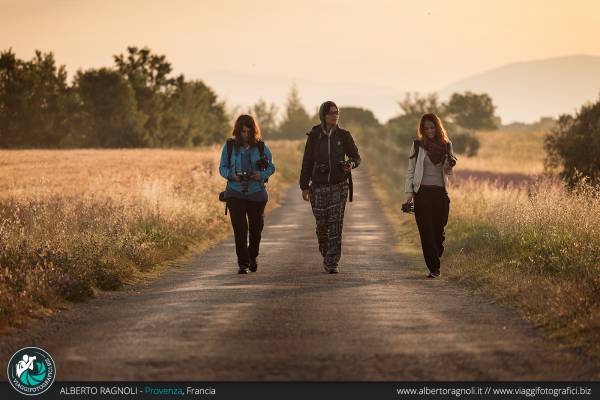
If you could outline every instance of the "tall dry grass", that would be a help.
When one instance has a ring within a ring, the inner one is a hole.
[[[492,171],[498,173],[514,173],[530,175],[537,175],[544,172],[544,140],[545,132],[514,132],[492,131],[481,131],[474,134],[480,142],[478,154],[474,157],[459,156],[459,169],[473,171]]]
[[[0,280],[0,327],[18,324],[30,316],[46,314],[67,301],[80,300],[89,296],[97,289],[114,289],[165,261],[179,256],[192,248],[199,251],[228,233],[230,224],[216,195],[224,188],[225,181],[218,173],[220,146],[197,150],[166,150],[144,149],[130,150],[0,151]],[[276,203],[283,187],[297,176],[300,154],[297,141],[275,141],[269,143],[278,172],[269,180],[270,208]]]
[[[479,154],[472,158],[460,156],[450,187],[450,213],[446,236],[446,249],[442,261],[443,276],[460,281],[506,304],[520,309],[528,320],[544,328],[566,346],[582,349],[596,357],[600,356],[600,190],[584,185],[570,192],[558,181],[547,178],[532,185],[530,180],[514,180],[514,184],[505,185],[501,178],[507,174],[539,176],[543,171],[544,152],[543,145],[544,132],[477,132],[481,145]],[[373,146],[364,152],[368,157],[365,161],[375,178],[377,193],[396,228],[399,250],[412,257],[415,249],[420,252],[418,233],[413,216],[400,213],[399,204],[404,201],[403,185],[408,151],[394,151],[400,161],[398,168],[392,168],[396,164],[381,157],[390,150]],[[461,176],[472,176],[486,179],[465,179]],[[465,170],[478,173],[461,174]],[[499,181],[487,180],[498,176]],[[385,146],[394,149],[394,143]]]
[[[564,343],[573,347],[580,347],[600,356],[600,237],[600,190],[583,184],[571,193],[558,181],[543,180],[531,187],[497,187],[493,183],[468,180],[451,189],[451,213],[448,228],[448,253],[443,265],[450,276],[476,286],[495,297],[520,306],[531,321],[548,329],[554,336],[564,339]]]

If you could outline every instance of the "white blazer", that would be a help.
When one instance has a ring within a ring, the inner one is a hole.
[[[417,157],[409,158],[408,168],[407,170],[405,182],[405,193],[417,193],[420,187],[423,176],[423,165],[426,152],[421,146]],[[448,191],[448,176],[453,174],[451,169],[448,173],[445,168],[442,168],[443,174],[443,179],[446,191]],[[408,157],[414,155],[414,140]],[[449,142],[450,153],[454,154],[452,144],[453,143]]]

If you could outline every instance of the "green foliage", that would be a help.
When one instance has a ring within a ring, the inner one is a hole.
[[[480,146],[480,142],[474,135],[469,132],[460,132],[462,133],[457,133],[452,136],[452,144],[454,153],[466,155],[467,157],[471,157],[476,156]]]
[[[216,94],[201,81],[186,81],[182,75],[175,77],[171,76],[172,67],[164,55],[157,55],[147,48],[128,47],[126,54],[114,56],[116,70],[106,68],[78,71],[71,86],[67,85],[65,68],[56,66],[52,53],[43,54],[37,50],[32,61],[19,60],[11,50],[0,53],[0,147],[18,148],[33,147],[160,147],[205,145],[220,142],[227,136],[230,130],[223,102],[218,101]]]
[[[340,124],[343,126],[350,124],[356,124],[362,127],[377,127],[381,125],[371,110],[366,109],[358,107],[341,107],[340,120]]]
[[[265,100],[261,98],[248,110],[248,114],[254,116],[261,130],[262,135],[267,139],[271,138],[277,134],[277,119],[278,107],[274,103],[268,104]]]
[[[116,71],[104,68],[97,70],[90,70],[78,73],[75,78],[75,85],[81,104],[80,110],[81,124],[78,131],[71,133],[72,142],[88,147],[141,147],[145,145],[144,129],[145,115],[137,110],[137,105],[133,90],[128,81]]]
[[[593,185],[600,185],[600,147],[600,98],[596,103],[584,105],[574,116],[566,114],[560,116],[556,126],[545,138],[545,147],[547,152],[546,167],[550,169],[560,169],[560,175],[570,187],[574,187],[578,183],[583,180],[587,181]]]
[[[297,87],[293,85],[288,96],[285,114],[276,134],[274,136],[280,139],[302,139],[312,126],[319,122],[311,118],[301,102]]]
[[[416,138],[419,121],[423,114],[428,113],[434,113],[439,116],[442,120],[446,129],[451,132],[454,126],[445,117],[446,113],[444,105],[439,102],[437,95],[433,93],[426,96],[422,96],[417,93],[411,94],[406,94],[405,99],[398,103],[402,110],[401,114],[391,119],[387,122],[386,127],[389,131],[391,136],[395,141],[403,143],[409,143]]]
[[[495,107],[491,98],[488,94],[478,94],[468,91],[462,94],[458,93],[454,93],[445,107],[446,113],[456,124],[468,129],[487,129],[494,130],[498,128],[499,124],[499,118],[495,116]]]
[[[219,102],[215,93],[201,81],[186,81],[181,75],[176,81],[175,88],[166,100],[165,112],[161,121],[161,133],[160,142],[162,147],[171,146],[181,146],[185,147],[214,144],[222,142],[229,134],[229,126],[224,104]]]
[[[66,82],[66,71],[64,66],[57,67],[52,53],[42,53],[37,50],[31,61],[18,60],[11,49],[0,53],[0,146],[16,148],[35,147],[58,147],[67,120],[69,108],[73,101],[71,92]]]

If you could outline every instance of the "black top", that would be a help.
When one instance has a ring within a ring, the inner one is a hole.
[[[325,133],[322,125],[315,125],[309,133],[304,152],[300,177],[300,188],[303,190],[308,189],[311,182],[318,184],[333,184],[342,182],[348,177],[348,173],[345,172],[340,162],[344,161],[346,156],[353,161],[353,168],[355,168],[360,164],[361,160],[357,147],[350,132],[338,126],[335,126],[330,136]]]

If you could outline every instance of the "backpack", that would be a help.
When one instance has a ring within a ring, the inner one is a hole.
[[[229,169],[231,166],[231,157],[233,150],[235,139],[233,138],[229,138],[228,140],[227,138],[226,146],[228,165]],[[265,143],[261,140],[259,140],[256,144],[258,148],[260,156],[260,159],[265,158],[264,151],[264,147]],[[264,183],[268,183],[268,179],[269,178],[265,179]]]
[[[228,138],[226,144],[227,158],[228,164],[228,168],[231,168],[231,158],[233,151],[235,140],[234,138]],[[256,143],[258,148],[261,159],[265,158],[264,151],[264,142],[261,140]],[[229,214],[228,213],[228,207],[225,196],[225,191],[219,193],[219,200],[225,203],[225,215]],[[267,177],[264,182],[265,183],[269,182]]]

